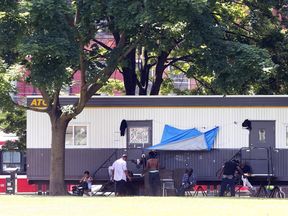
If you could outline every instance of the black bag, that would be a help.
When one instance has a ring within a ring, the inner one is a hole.
[[[247,118],[242,124],[242,127],[246,127],[246,130],[247,128],[250,132],[252,129],[251,124],[251,120],[250,122]]]
[[[72,192],[73,196],[83,196],[84,190],[82,187],[77,186],[73,186],[72,188]]]
[[[82,181],[79,185],[78,187],[82,187],[83,191],[84,190],[88,189],[88,183],[86,181]]]

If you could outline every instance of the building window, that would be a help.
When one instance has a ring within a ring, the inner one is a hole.
[[[21,153],[19,152],[3,152],[3,159],[2,164],[3,164],[2,168],[4,172],[8,168],[18,168],[18,172],[22,172],[26,171],[26,155],[23,154],[23,157],[21,157]]]
[[[259,129],[259,141],[265,141],[265,129]]]
[[[181,72],[180,74],[177,74],[179,75],[173,73],[173,67],[170,66],[169,69],[169,71],[171,74],[170,78],[174,80],[173,86],[176,88],[178,88],[182,90],[187,89],[185,88],[190,89],[191,89],[190,86],[190,79],[187,78],[185,74]]]
[[[66,131],[66,135],[65,144],[67,146],[87,146],[87,126],[79,125],[71,125],[73,126],[68,126]]]
[[[142,121],[127,121],[127,148],[146,148],[152,146],[152,120],[146,120]]]
[[[129,142],[132,143],[142,143],[146,144],[149,143],[149,127],[131,127],[130,129],[129,127],[129,132],[130,138]]]
[[[71,88],[68,86],[64,87],[66,88],[61,89],[60,94],[60,95],[65,96],[69,96],[71,93]]]

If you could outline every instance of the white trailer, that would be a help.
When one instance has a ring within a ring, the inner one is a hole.
[[[179,151],[159,152],[159,160],[167,169],[172,169],[193,167],[200,181],[213,184],[217,183],[216,173],[223,163],[232,157],[243,148],[242,156],[250,164],[255,175],[273,175],[280,184],[288,184],[288,172],[286,166],[288,159],[288,96],[278,96],[273,95],[269,96],[127,96],[120,96],[114,97],[104,96],[96,96],[90,99],[82,113],[70,122],[68,128],[66,136],[66,182],[78,180],[85,169],[93,173],[118,149],[117,153],[106,162],[105,167],[124,152],[128,153],[129,159],[140,159],[144,148],[155,145],[161,142],[163,130],[166,124],[181,129],[195,128],[201,132],[205,132],[217,126],[219,129],[212,147],[211,151]],[[47,114],[27,111],[27,144],[28,156],[27,175],[29,180],[34,183],[49,181],[51,134],[51,124]],[[28,106],[41,108],[45,107],[45,103],[40,97],[28,97]],[[108,178],[107,169],[97,171],[96,181],[103,181]],[[62,97],[60,101],[61,106],[74,103],[77,97]],[[123,119],[127,121],[127,127],[124,136],[120,136],[120,125]],[[251,123],[252,131],[241,125],[246,119]],[[141,169],[135,169],[135,163],[129,165],[136,175],[141,173]],[[140,133],[141,137],[133,138],[133,133]],[[271,158],[272,164],[267,164],[267,157]],[[263,148],[256,151],[249,151],[257,148]],[[267,148],[269,152],[267,156]]]

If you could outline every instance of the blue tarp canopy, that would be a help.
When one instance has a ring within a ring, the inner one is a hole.
[[[183,130],[167,125],[165,125],[161,141],[162,142],[158,144],[145,149],[154,150],[179,151],[199,151],[203,150],[210,151],[219,127],[216,127],[208,131],[203,133],[195,129],[196,128],[191,129]]]

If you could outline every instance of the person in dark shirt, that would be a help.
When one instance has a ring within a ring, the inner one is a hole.
[[[244,174],[237,163],[237,160],[232,160],[234,161],[229,161],[224,164],[221,169],[218,178],[220,179],[223,172],[221,187],[220,195],[218,196],[223,196],[226,186],[229,185],[231,189],[231,196],[234,197],[235,195],[235,179],[234,175],[236,170],[238,170],[244,177],[245,178]]]
[[[178,191],[177,196],[184,196],[185,194],[185,190],[190,189],[195,186],[196,186],[196,178],[194,173],[193,175],[193,169],[190,168],[187,173],[186,172],[183,176],[182,183],[179,190]]]
[[[256,190],[249,181],[248,178],[244,178],[244,176],[242,175],[238,172],[235,174],[240,177],[240,175],[243,182],[243,186],[245,189],[246,185],[247,185],[250,191],[251,193],[251,191],[255,192]],[[249,165],[246,165],[245,161],[242,161],[241,164],[240,169],[241,167],[241,169],[245,175],[250,176],[251,174],[251,169]]]

